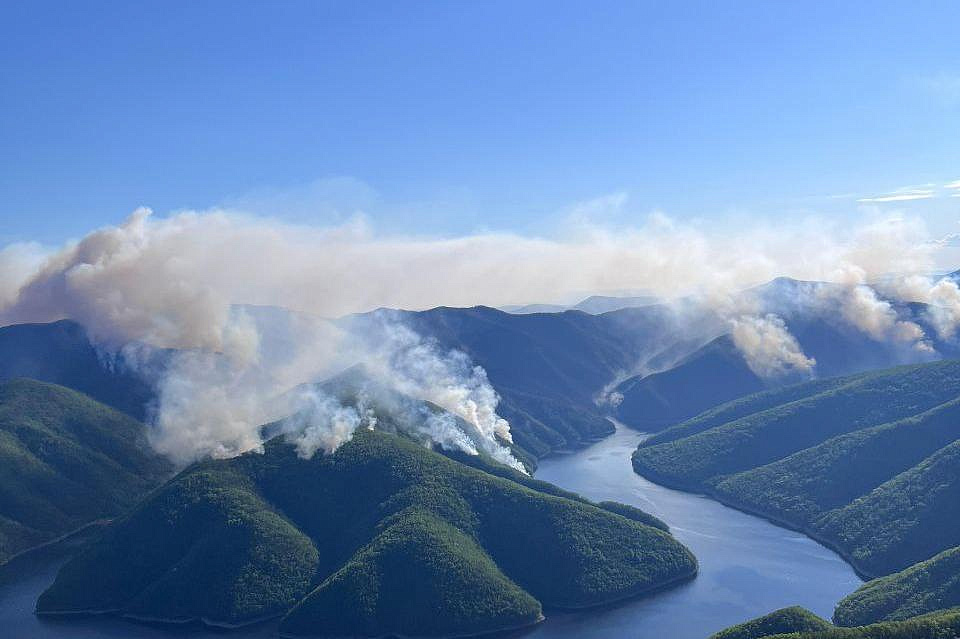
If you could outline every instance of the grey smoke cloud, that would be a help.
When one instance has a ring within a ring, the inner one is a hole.
[[[416,309],[441,305],[500,305],[561,297],[582,290],[644,289],[664,298],[691,294],[731,325],[735,343],[758,373],[775,375],[812,366],[780,319],[734,295],[741,288],[779,276],[838,282],[843,291],[841,316],[873,337],[923,341],[923,337],[891,315],[890,305],[877,297],[872,283],[891,272],[901,274],[885,284],[884,292],[905,300],[928,301],[939,333],[952,336],[960,319],[960,291],[953,282],[934,282],[925,277],[935,250],[918,221],[874,220],[852,230],[811,222],[790,228],[750,227],[714,232],[654,215],[633,228],[604,229],[580,220],[555,238],[488,233],[452,238],[378,236],[362,220],[320,229],[224,211],[186,212],[158,219],[142,208],[118,226],[97,230],[76,242],[44,254],[35,247],[13,244],[0,252],[0,324],[72,318],[84,324],[96,340],[112,349],[130,343],[181,350],[160,382],[153,444],[172,458],[185,462],[203,455],[230,456],[262,445],[258,427],[292,409],[282,399],[296,385],[328,376],[360,360],[398,391],[439,405],[470,424],[475,433],[451,432],[451,421],[435,420],[435,442],[512,461],[502,442],[509,442],[509,426],[496,415],[497,398],[484,373],[461,355],[445,353],[399,326],[374,347],[325,319],[384,306]],[[301,451],[327,450],[369,421],[369,415],[314,398],[315,425],[304,425]],[[272,344],[270,326],[237,308],[237,304],[282,306],[297,312],[287,339],[296,347],[280,348]]]
[[[414,309],[438,306],[501,305],[562,297],[576,290],[645,289],[664,298],[684,294],[722,295],[782,275],[803,279],[834,281],[848,271],[857,269],[868,280],[889,272],[928,273],[933,252],[920,225],[896,220],[870,223],[852,231],[810,222],[791,228],[750,227],[715,232],[654,215],[632,228],[604,229],[581,223],[552,239],[490,232],[454,238],[380,237],[361,221],[325,228],[304,227],[224,211],[182,213],[156,220],[143,208],[116,227],[104,228],[49,255],[39,271],[14,276],[0,290],[20,290],[18,299],[3,308],[3,321],[45,320],[70,315],[105,337],[134,338],[161,346],[222,348],[229,303],[273,305],[330,318],[383,306]]]
[[[754,373],[763,378],[774,378],[795,373],[809,375],[816,364],[815,360],[806,356],[795,338],[789,332],[782,318],[770,313],[762,316],[748,315],[731,319],[731,335],[734,343],[744,356],[748,365]]]

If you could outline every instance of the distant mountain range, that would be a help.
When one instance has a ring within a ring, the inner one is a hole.
[[[575,311],[518,315],[486,307],[433,309],[415,312],[383,309],[338,320],[345,326],[368,331],[386,316],[438,342],[443,349],[459,349],[484,369],[501,398],[500,413],[510,421],[517,445],[535,459],[556,450],[575,448],[612,432],[608,414],[636,429],[656,431],[690,418],[718,404],[762,390],[794,382],[798,378],[763,379],[752,370],[728,333],[730,327],[719,315],[693,300],[680,300],[670,306],[657,304],[593,314]],[[91,345],[82,328],[70,320],[50,324],[0,327],[0,379],[21,375],[72,387],[142,420],[153,397],[149,381],[130,372],[121,359],[109,361]],[[821,378],[917,361],[930,357],[901,344],[873,339],[832,314],[808,304],[813,290],[826,285],[781,278],[745,293],[762,312],[779,313],[805,353],[817,361],[813,374]],[[263,341],[282,351],[296,350],[285,329],[295,314],[280,308],[244,307],[261,325]],[[933,336],[922,304],[896,306],[901,317],[915,322]],[[957,344],[933,338],[932,345],[942,357],[960,356]],[[162,367],[164,355],[160,353],[154,366]]]
[[[573,305],[545,304],[531,304],[519,306],[510,306],[504,307],[500,310],[514,314],[553,313],[558,313],[570,310],[580,311],[592,314],[599,314],[629,308],[647,306],[659,303],[659,298],[647,295],[639,296],[614,296],[592,295]]]
[[[485,370],[491,383],[501,397],[500,413],[510,421],[515,443],[538,458],[554,450],[574,448],[613,432],[613,427],[606,417],[606,407],[597,404],[598,396],[606,384],[682,338],[671,309],[660,305],[622,310],[596,315],[573,311],[555,314],[514,315],[488,307],[458,308],[443,307],[419,312],[384,310],[350,317],[345,327],[374,336],[383,318],[408,326],[420,334],[435,339],[441,348],[461,350]]]
[[[738,350],[729,334],[724,334],[688,354],[674,365],[660,371],[627,379],[614,388],[621,400],[614,413],[625,424],[646,431],[657,431],[690,418],[724,402],[759,391],[801,381],[797,376],[773,379],[762,378],[750,368],[744,355]],[[813,376],[823,378],[927,360],[935,356],[914,350],[911,344],[873,338],[851,325],[838,315],[833,307],[824,308],[811,303],[818,291],[830,291],[833,285],[780,278],[748,292],[762,313],[773,313],[784,319],[786,327],[796,339],[804,354],[816,360]],[[939,339],[928,317],[925,304],[912,303],[892,305],[900,320],[913,322],[923,329],[937,357],[960,357],[960,346],[956,341]]]

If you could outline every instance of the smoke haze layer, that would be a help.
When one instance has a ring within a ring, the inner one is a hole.
[[[428,429],[435,444],[483,453],[518,467],[505,445],[511,441],[509,426],[496,412],[498,398],[484,371],[457,351],[445,352],[407,327],[385,320],[375,336],[351,334],[331,318],[380,307],[416,309],[438,306],[502,305],[565,297],[577,291],[645,289],[668,301],[683,296],[725,321],[735,343],[754,372],[763,377],[810,373],[816,361],[804,354],[781,317],[741,289],[780,276],[833,283],[793,295],[792,303],[834,314],[873,339],[905,342],[922,351],[932,348],[922,326],[900,319],[892,301],[925,302],[938,337],[952,340],[960,315],[960,291],[954,281],[928,277],[936,247],[919,223],[897,219],[870,221],[855,229],[840,229],[810,221],[790,229],[742,228],[736,232],[712,233],[655,214],[635,228],[606,229],[584,225],[553,238],[490,233],[454,238],[380,237],[361,221],[328,228],[304,227],[227,211],[185,212],[158,219],[142,208],[118,226],[100,229],[59,249],[45,251],[33,245],[12,245],[0,250],[0,323],[43,322],[69,317],[83,324],[103,349],[176,349],[163,376],[156,381],[158,396],[151,435],[157,449],[182,463],[205,456],[230,456],[262,446],[261,425],[304,408],[288,405],[291,388],[325,378],[359,362],[391,390],[441,407],[471,426],[468,434],[457,422],[435,418]],[[317,395],[306,401],[315,417],[294,435],[302,455],[333,448],[374,417],[362,406],[343,407]],[[267,305],[291,310],[281,321],[256,310]]]

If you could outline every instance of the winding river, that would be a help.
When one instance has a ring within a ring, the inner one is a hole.
[[[642,508],[668,522],[675,536],[692,550],[700,561],[700,575],[694,580],[672,590],[605,609],[566,614],[548,613],[548,619],[522,637],[541,639],[581,638],[594,639],[649,638],[702,639],[717,630],[787,605],[802,605],[829,619],[835,603],[862,583],[843,559],[808,538],[702,497],[667,489],[651,483],[633,473],[629,456],[645,435],[620,426],[615,434],[579,452],[543,460],[535,476],[597,501],[616,500]],[[276,625],[270,623],[225,634],[197,628],[154,628],[112,619],[49,620],[36,618],[32,612],[37,597],[52,581],[66,554],[62,549],[50,548],[25,556],[0,569],[0,635],[41,639],[224,639],[244,639],[276,637]]]
[[[786,606],[801,605],[829,620],[837,601],[863,583],[838,555],[809,538],[700,496],[664,488],[648,481],[633,472],[629,456],[646,435],[619,425],[615,434],[579,452],[542,461],[535,476],[596,501],[612,500],[634,505],[669,523],[672,533],[697,556],[701,572],[695,580],[671,590],[605,610],[551,616],[527,637],[542,639],[585,637],[592,639],[637,638],[703,639],[716,631]]]

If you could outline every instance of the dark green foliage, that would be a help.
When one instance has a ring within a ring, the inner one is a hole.
[[[653,589],[693,575],[697,566],[691,554],[665,532],[562,494],[559,490],[505,468],[498,477],[447,458],[399,436],[363,430],[334,453],[301,460],[290,445],[274,439],[263,453],[201,464],[187,470],[148,499],[133,514],[113,525],[103,539],[67,565],[38,604],[42,613],[93,608],[121,610],[147,616],[243,621],[262,615],[291,610],[281,629],[290,634],[381,636],[390,633],[434,635],[486,632],[537,621],[542,606],[575,607],[599,604]]]
[[[754,625],[783,612],[797,610],[806,613],[808,621],[812,618],[827,623],[801,608],[789,608],[759,619],[736,626],[716,634],[713,638],[732,639],[736,638],[753,639],[956,639],[960,634],[960,609],[945,610],[916,617],[901,621],[892,621],[851,628],[828,626],[824,628],[792,631],[781,633],[763,634],[764,629],[762,625]]]
[[[265,502],[247,477],[224,464],[209,463],[178,476],[129,515],[108,528],[103,539],[89,547],[61,570],[54,584],[39,598],[38,609],[47,612],[70,610],[110,611],[119,609],[143,617],[179,620],[208,615],[219,621],[234,622],[283,613],[308,590],[319,558],[313,543]]]
[[[95,349],[82,326],[68,319],[46,324],[23,324],[0,327],[0,379],[29,378],[61,385],[81,392],[101,402],[142,420],[146,412],[146,407],[153,397],[153,392],[148,383],[139,375],[130,371],[122,356],[115,355],[111,358]],[[157,353],[157,360],[162,359],[164,353]]]
[[[798,633],[831,629],[832,624],[802,607],[795,606],[778,610],[759,618],[726,629],[713,635],[710,639],[758,639],[772,635],[797,632]]]
[[[0,384],[0,562],[25,549],[64,534],[94,520],[116,516],[129,508],[147,491],[161,482],[172,470],[168,463],[149,451],[143,425],[133,419],[79,393],[60,386],[24,379],[14,379]]]
[[[539,602],[506,577],[475,540],[426,509],[413,507],[396,515],[383,531],[295,607],[283,622],[284,633],[309,635],[322,628],[324,634],[339,636],[381,636],[393,633],[409,636],[457,634],[475,626],[478,619],[488,620],[504,629],[534,623],[542,615]]]
[[[811,383],[814,394],[736,419],[681,439],[661,444],[642,444],[634,457],[634,463],[639,472],[669,483],[695,485],[713,477],[743,471],[772,462],[841,434],[915,415],[960,396],[960,362],[950,361],[916,366],[903,367],[848,377],[842,385],[825,390],[816,382]]]
[[[828,538],[837,539],[858,563],[874,574],[882,574],[905,568],[911,564],[926,559],[943,550],[960,544],[960,440],[939,451],[916,466],[885,483],[867,495],[842,508],[826,514],[818,526]]]
[[[755,413],[835,388],[846,383],[847,379],[841,377],[796,384],[755,393],[717,406],[698,415],[655,434],[644,442],[644,446],[651,446],[684,438]]]
[[[926,561],[914,565],[901,572],[868,582],[839,603],[834,614],[834,622],[843,626],[854,626],[883,621],[904,619],[926,613],[960,605],[960,546],[946,551]]]
[[[777,639],[956,639],[960,634],[960,610],[954,609],[911,618],[907,620],[885,622],[852,628],[837,627],[827,630],[808,632],[771,635]]]
[[[728,335],[716,339],[666,371],[628,380],[616,388],[623,398],[616,411],[618,419],[635,428],[647,431],[658,431],[726,401],[762,390],[765,386],[764,382],[751,371]]]
[[[953,360],[856,375],[828,382],[815,382],[739,400],[692,420],[706,427],[682,426],[675,430],[692,434],[643,443],[633,456],[636,471],[666,484],[708,492],[729,504],[767,516],[809,533],[841,550],[862,574],[877,576],[897,571],[960,544],[960,378],[960,362]],[[769,407],[778,398],[786,402]]]
[[[660,519],[633,506],[618,502],[608,501],[604,501],[596,504],[604,509],[618,514],[638,522],[669,532],[669,526]]]
[[[805,525],[813,524],[826,511],[844,506],[875,489],[892,477],[908,470],[960,437],[960,400],[953,400],[921,414],[891,423],[863,429],[833,438],[773,463],[726,478],[715,485],[717,493],[751,508],[761,509],[766,513]]]

